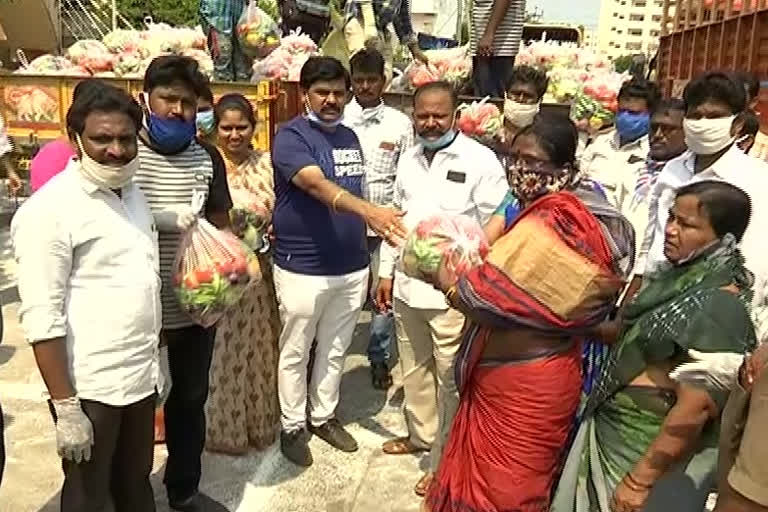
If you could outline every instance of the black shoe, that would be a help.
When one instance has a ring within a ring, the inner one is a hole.
[[[307,443],[309,439],[305,430],[299,430],[294,432],[288,432],[282,431],[280,439],[281,449],[282,453],[288,460],[301,467],[310,467],[313,463],[313,458]]]
[[[223,505],[204,494],[198,492],[187,498],[182,500],[177,500],[169,498],[169,505],[171,509],[181,512],[228,512],[228,509]]]
[[[358,445],[356,441],[340,424],[335,418],[334,418],[317,427],[310,425],[309,430],[312,434],[316,435],[334,447],[345,452],[354,452],[358,450]]]
[[[372,384],[375,389],[382,390],[387,390],[393,383],[393,381],[387,363],[383,362],[381,363],[371,363]]]

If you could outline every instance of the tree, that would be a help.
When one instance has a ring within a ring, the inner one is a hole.
[[[613,61],[614,67],[617,72],[622,73],[630,70],[633,64],[633,55],[625,55],[618,57]]]
[[[151,16],[155,22],[164,22],[176,26],[194,26],[198,24],[198,16],[199,0],[154,0],[150,3],[143,0],[117,0],[117,7],[119,11],[134,27],[139,29],[144,27],[144,20],[145,16]]]

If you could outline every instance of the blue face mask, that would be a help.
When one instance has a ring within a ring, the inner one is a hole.
[[[416,137],[416,142],[421,144],[426,149],[432,151],[436,151],[444,148],[451,144],[457,135],[456,131],[452,128],[437,139],[427,139],[417,134]]]
[[[196,116],[196,123],[197,129],[206,135],[210,134],[214,128],[214,114],[213,110],[208,110],[206,111],[198,112]]]
[[[647,112],[638,113],[624,110],[620,110],[616,117],[616,128],[621,138],[628,141],[633,141],[647,134],[649,130],[649,123],[650,117]]]
[[[190,122],[177,118],[161,118],[155,114],[150,112],[147,122],[147,129],[151,142],[162,151],[172,153],[180,150],[190,143],[196,134],[196,126],[194,121]]]
[[[327,121],[320,119],[318,115],[314,111],[310,110],[306,115],[307,119],[325,128],[330,129],[335,128],[341,124],[343,120],[343,114],[337,119],[333,121]]]

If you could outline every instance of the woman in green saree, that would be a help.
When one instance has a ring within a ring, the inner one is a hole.
[[[670,265],[650,278],[644,288],[624,310],[619,339],[586,406],[583,420],[569,453],[552,504],[551,512],[702,512],[716,472],[718,424],[726,394],[674,382],[667,375],[672,368],[685,361],[688,348],[704,352],[743,352],[755,345],[754,331],[747,309],[751,295],[752,276],[743,266],[743,259],[736,246],[747,227],[751,210],[747,194],[725,182],[703,181],[680,188],[667,222],[664,251]]]

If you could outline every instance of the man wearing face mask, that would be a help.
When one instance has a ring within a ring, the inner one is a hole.
[[[11,230],[18,270],[18,287],[21,300],[20,318],[49,394],[49,406],[55,423],[57,452],[63,458],[64,482],[61,494],[61,511],[70,512],[105,510],[112,501],[116,512],[155,511],[155,502],[149,479],[153,461],[153,414],[158,383],[158,350],[161,318],[157,234],[154,221],[142,191],[131,181],[138,168],[137,133],[141,126],[141,108],[128,94],[111,86],[102,85],[80,95],[67,112],[67,125],[78,156],[21,207],[13,219]]]
[[[406,115],[383,103],[382,94],[385,83],[385,64],[383,56],[375,50],[363,49],[354,55],[350,62],[354,100],[345,108],[345,121],[356,133],[360,141],[365,159],[365,173],[363,179],[363,193],[366,200],[379,205],[391,205],[393,201],[394,185],[398,161],[403,153],[413,144],[413,125]],[[393,384],[389,368],[390,345],[394,334],[394,323],[391,311],[382,307],[373,313],[368,351],[368,357],[371,364],[372,380],[374,388],[385,390]],[[376,288],[381,240],[369,227],[368,232],[368,247],[371,259],[372,293]]]
[[[146,72],[140,101],[144,111],[144,124],[139,134],[139,154],[141,165],[134,179],[145,193],[159,230],[160,270],[162,281],[163,330],[162,337],[167,346],[172,387],[164,406],[166,443],[168,456],[164,481],[171,508],[183,511],[203,510],[209,499],[198,492],[205,435],[204,405],[208,394],[208,373],[211,362],[215,328],[204,328],[193,323],[180,306],[172,285],[173,263],[185,231],[195,224],[198,215],[203,215],[217,227],[226,229],[229,225],[228,212],[232,205],[227,184],[224,162],[216,149],[196,139],[196,116],[199,97],[205,94],[206,82],[193,58],[177,56],[163,56],[153,60]],[[202,212],[193,210],[192,204],[203,204]]]
[[[686,86],[683,97],[685,103],[684,136],[689,151],[668,162],[658,177],[649,199],[649,219],[635,273],[648,275],[664,262],[663,246],[664,232],[669,210],[679,187],[702,180],[722,180],[740,188],[750,196],[752,211],[751,220],[740,246],[748,267],[755,275],[753,310],[758,340],[766,339],[766,307],[768,275],[768,260],[765,256],[765,234],[768,230],[768,166],[758,159],[747,156],[736,146],[735,141],[739,128],[736,118],[745,108],[745,94],[742,85],[723,73],[710,73],[695,79]]]
[[[198,99],[197,106],[196,122],[197,134],[197,138],[208,142],[213,136],[215,125],[213,106],[214,102],[214,98],[207,79],[205,81],[205,87],[201,90],[201,94]]]
[[[684,153],[686,149],[683,127],[685,108],[684,101],[677,99],[671,99],[660,102],[651,114],[649,136],[650,150],[646,160],[636,165],[632,173],[625,173],[624,178],[618,185],[616,195],[621,213],[632,223],[636,236],[641,237],[647,230],[651,193],[661,171],[668,162]],[[638,258],[641,244],[636,245],[636,258]],[[632,296],[636,290],[636,284],[627,295]]]
[[[517,66],[512,71],[510,86],[505,94],[504,109],[504,138],[503,143],[507,146],[511,146],[512,141],[519,130],[531,124],[540,110],[542,100],[549,84],[549,80],[545,73],[529,66]]]
[[[405,414],[409,435],[388,441],[383,445],[384,453],[398,455],[431,450],[430,468],[414,489],[419,496],[425,493],[441,459],[443,447],[458,405],[458,397],[453,371],[453,365],[465,319],[461,313],[448,307],[443,294],[427,283],[408,277],[394,268],[399,251],[390,247],[382,247],[376,302],[380,307],[393,307],[405,396]],[[445,82],[434,82],[421,87],[415,92],[413,119],[416,135],[416,145],[404,152],[398,163],[394,194],[394,206],[406,212],[404,223],[413,229],[420,220],[435,214],[465,215],[484,225],[500,202],[508,187],[503,169],[492,150],[455,130],[457,98],[452,86]]]
[[[580,159],[580,168],[582,172],[602,186],[610,203],[616,207],[620,207],[617,190],[627,174],[633,174],[638,165],[646,161],[649,149],[648,135],[650,112],[654,109],[660,98],[658,87],[652,82],[635,78],[625,83],[621,88],[618,95],[618,111],[615,121],[615,129],[598,136],[591,144],[587,146]]]
[[[365,224],[387,243],[394,244],[406,234],[401,221],[402,213],[392,208],[377,206],[361,198],[364,169],[363,153],[355,132],[342,124],[343,112],[349,96],[350,76],[339,61],[330,57],[311,57],[302,68],[299,78],[307,113],[284,124],[276,134],[272,153],[276,199],[273,220],[275,236],[274,278],[281,322],[278,391],[281,408],[281,449],[286,458],[300,466],[309,466],[314,462],[308,446],[307,430],[342,451],[351,452],[358,450],[358,444],[335,417],[344,362],[366,293],[369,260]],[[308,363],[313,340],[317,342],[311,379],[307,379]]]

